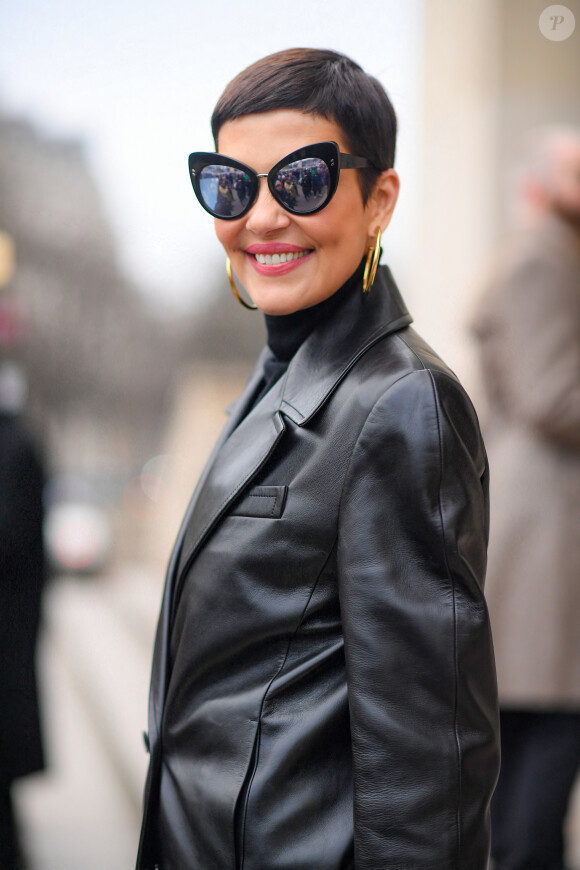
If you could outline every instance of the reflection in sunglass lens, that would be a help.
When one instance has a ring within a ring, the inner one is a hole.
[[[236,217],[246,208],[251,194],[251,182],[249,176],[241,170],[227,166],[213,164],[204,167],[201,171],[199,181],[201,194],[207,207],[219,217]]]
[[[307,214],[320,208],[325,202],[328,197],[330,185],[330,174],[326,163],[320,158],[306,158],[285,165],[278,171],[274,180],[274,185],[279,199],[288,209],[297,214]]]

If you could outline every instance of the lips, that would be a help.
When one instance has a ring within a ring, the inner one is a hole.
[[[311,255],[312,251],[295,245],[275,243],[257,243],[246,249],[245,253],[255,270],[262,275],[281,276],[299,267]]]

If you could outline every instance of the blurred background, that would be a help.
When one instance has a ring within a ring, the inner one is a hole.
[[[190,150],[213,150],[208,118],[224,86],[242,68],[267,53],[293,46],[329,47],[350,55],[385,85],[399,114],[400,132],[396,165],[402,180],[401,199],[384,242],[383,261],[390,263],[420,331],[456,370],[479,404],[480,389],[468,323],[491,260],[510,222],[510,194],[524,134],[545,123],[580,124],[580,0],[566,2],[578,25],[567,40],[548,39],[538,24],[548,4],[534,0],[373,0],[367,3],[245,0],[209,4],[196,0],[114,0],[82,7],[70,0],[3,0],[0,66],[0,365],[17,371],[26,388],[26,413],[47,456],[46,535],[51,564],[39,665],[48,771],[17,782],[18,814],[31,870],[125,870],[134,863],[147,758],[142,745],[153,634],[168,553],[193,486],[222,422],[224,406],[240,391],[265,337],[260,319],[233,301],[211,219],[197,205],[185,170]],[[571,849],[580,868],[580,846],[573,833]]]

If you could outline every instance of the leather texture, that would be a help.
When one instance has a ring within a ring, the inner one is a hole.
[[[264,352],[212,455],[191,501],[170,564],[155,649],[150,702],[150,761],[138,870],[412,870],[486,870],[489,844],[488,804],[498,771],[497,708],[492,646],[483,591],[488,523],[487,464],[476,415],[455,376],[409,326],[411,320],[386,266],[381,268],[369,296],[354,292],[334,316],[315,328],[292,359],[285,375],[252,407],[268,351]],[[258,492],[266,496],[263,509],[249,508]]]

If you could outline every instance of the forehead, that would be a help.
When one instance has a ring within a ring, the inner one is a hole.
[[[218,147],[221,153],[241,161],[259,172],[266,172],[276,163],[288,154],[303,146],[323,141],[336,141],[341,151],[348,150],[341,128],[332,120],[319,116],[286,109],[268,112],[246,115],[224,123],[219,132]]]

